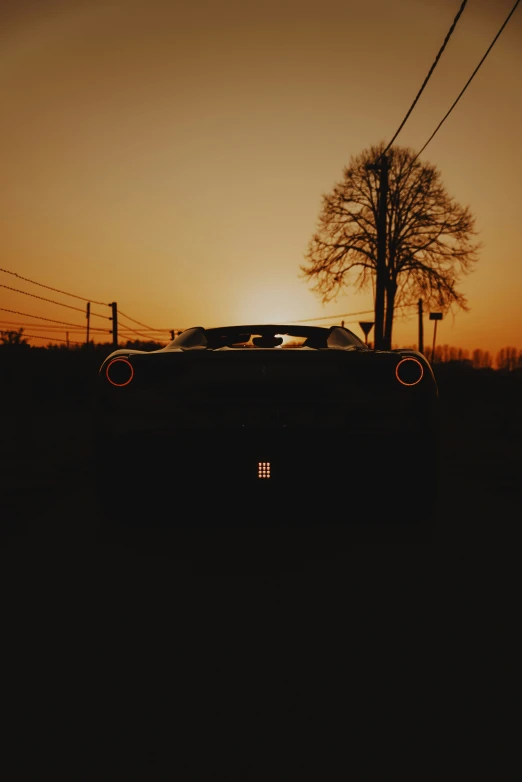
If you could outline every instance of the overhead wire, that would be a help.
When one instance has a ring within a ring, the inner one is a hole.
[[[25,291],[1,284],[0,283],[0,287],[1,287],[35,298],[42,300],[64,307],[79,311],[85,314],[85,310],[77,307],[43,297]],[[110,320],[110,316],[105,316],[100,314],[91,312],[91,316],[95,316]]]
[[[404,118],[391,140],[383,151],[382,155],[383,157],[390,148],[404,126],[428,83],[448,43],[463,12],[467,4],[467,0],[463,0],[458,11],[438,52],[433,63],[416,96]],[[303,319],[300,321],[292,321],[292,323],[307,322],[311,322],[321,320],[328,320],[366,314],[374,313],[374,309],[353,313],[346,313],[341,315],[329,316],[307,319]],[[398,305],[395,309],[407,306],[417,306],[415,305]]]
[[[291,321],[285,321],[288,325],[318,321],[323,320],[329,320],[350,317],[366,314],[374,314],[374,309],[369,310],[347,313],[327,316],[323,316],[312,318],[302,319]],[[394,309],[402,308],[407,307],[417,307],[416,304],[407,305],[409,304],[404,304],[402,305],[397,305]]]
[[[144,328],[159,332],[170,332],[170,329],[155,329],[152,327],[148,326],[133,318],[129,316],[125,313],[122,310],[118,309],[118,313],[129,320],[134,322],[135,323],[136,323]]]
[[[423,83],[407,113],[399,127],[382,154],[385,155],[390,148],[405,124],[412,112],[421,95],[429,81],[438,62],[447,45],[462,14],[467,3],[467,0],[463,0],[450,28],[438,53]]]
[[[85,301],[104,306],[110,306],[105,303],[97,301],[61,290],[35,281],[24,277],[15,272],[0,268],[0,272],[3,272],[14,276],[18,278],[36,285],[53,291]]]
[[[69,296],[91,303],[103,306],[112,306],[108,303],[98,301],[49,286],[26,277],[7,269],[0,268],[0,272],[3,272],[35,285]],[[81,312],[86,312],[80,308],[33,294],[10,286],[0,284],[1,287],[29,296]],[[171,329],[156,329],[140,322],[118,309],[118,314],[152,332],[159,334],[170,334]],[[106,316],[90,311],[90,315],[104,318],[111,320],[111,316]],[[128,326],[124,326],[140,336],[146,336]],[[24,313],[17,312],[16,314],[23,314],[32,317],[39,317]],[[62,321],[54,321],[68,325],[74,324],[66,324]],[[12,310],[5,311],[16,312]]]
[[[64,325],[76,326],[77,324],[49,318],[19,311],[15,311],[11,309],[0,307],[0,311],[9,312],[13,314],[17,314],[26,317],[31,317],[39,320],[43,320]]]
[[[25,328],[31,328],[39,330],[58,331],[64,331],[63,326],[20,322],[4,320],[0,319],[0,323]],[[86,326],[80,326],[76,324],[63,324],[68,326],[67,330],[72,331],[85,332]],[[99,328],[101,327],[90,327],[89,330],[99,333],[111,333],[110,330]]]
[[[123,324],[119,321],[118,330],[118,334],[120,335],[122,331],[130,331],[139,336],[148,339],[150,339],[152,335],[151,334],[147,335],[140,332],[127,325]]]
[[[516,0],[511,10],[498,31],[488,48],[459,94],[451,106],[423,146],[411,161],[408,172],[412,169],[416,161],[432,140],[458,103],[487,57],[515,11],[521,0]],[[386,147],[382,154],[382,158],[390,148],[406,122],[428,82],[448,42],[468,1],[464,0],[461,5],[446,36],[443,44],[437,55],[433,64],[417,95],[400,126]]]
[[[510,12],[483,56],[475,69],[461,91],[448,111],[439,123],[431,135],[412,161],[412,165],[431,141],[457,104],[485,60],[519,4],[521,0],[516,0],[516,1]]]

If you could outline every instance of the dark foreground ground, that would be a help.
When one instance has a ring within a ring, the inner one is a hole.
[[[388,776],[411,769],[413,779],[432,778],[442,745],[458,748],[449,778],[512,778],[515,722],[508,719],[521,652],[515,636],[520,610],[520,551],[518,531],[522,518],[522,433],[518,392],[512,386],[453,388],[446,383],[441,418],[442,466],[437,516],[428,536],[401,530],[301,530],[180,531],[155,539],[109,536],[96,502],[92,471],[92,446],[89,419],[82,404],[3,405],[2,414],[0,518],[2,526],[2,625],[4,753],[12,749],[15,763],[8,779],[33,779],[51,771],[55,779],[99,780],[132,779],[236,779],[241,780],[346,779],[361,760],[365,771],[356,778],[381,779],[384,757]],[[432,491],[432,476],[426,474],[426,492]]]

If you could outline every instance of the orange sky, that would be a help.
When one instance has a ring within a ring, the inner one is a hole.
[[[331,190],[351,156],[394,135],[423,82],[460,6],[460,0],[276,0],[213,0],[178,3],[161,0],[63,0],[3,0],[0,11],[0,92],[2,100],[0,131],[0,267],[46,285],[106,304],[114,300],[129,317],[158,329],[321,318],[326,326],[343,319],[360,335],[357,322],[373,316],[348,314],[372,309],[372,296],[349,289],[335,301],[323,306],[298,274],[319,214],[322,194]],[[518,236],[522,203],[522,3],[458,104],[421,156],[437,166],[449,195],[472,210],[483,246],[475,271],[460,286],[472,309],[438,323],[437,343],[495,352],[509,344],[522,348],[522,246]],[[395,143],[418,150],[424,145],[478,64],[514,4],[514,0],[470,0],[429,83]],[[10,328],[7,322],[44,323],[5,309],[85,325],[85,314],[34,298],[41,295],[83,309],[86,303],[43,289],[0,271],[0,283],[32,293],[31,297],[0,287],[0,328]],[[417,320],[415,312],[394,324],[394,345],[417,344]],[[55,337],[84,340],[85,334],[63,324]],[[434,326],[425,318],[425,344],[430,345]],[[110,328],[109,321],[93,316],[91,326]],[[92,311],[108,316],[110,308],[92,304]],[[26,334],[45,334],[27,325]]]

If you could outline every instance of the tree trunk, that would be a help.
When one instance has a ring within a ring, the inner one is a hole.
[[[382,155],[377,166],[379,173],[379,203],[377,219],[377,238],[378,242],[377,253],[375,311],[374,338],[374,349],[385,349],[385,333],[384,316],[386,281],[386,251],[387,215],[388,183],[389,161],[386,155]]]
[[[397,289],[397,285],[394,283],[389,283],[386,287],[386,310],[383,343],[383,349],[390,350],[392,343],[392,334],[394,315],[394,302]]]

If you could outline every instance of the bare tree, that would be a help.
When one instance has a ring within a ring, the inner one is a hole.
[[[472,271],[481,244],[473,241],[476,234],[473,217],[468,207],[463,207],[450,197],[442,185],[440,174],[434,165],[420,162],[411,148],[391,147],[386,153],[386,182],[382,182],[382,168],[385,145],[381,143],[352,158],[343,171],[343,180],[335,185],[331,193],[323,195],[317,229],[310,242],[305,256],[307,263],[300,266],[303,277],[316,283],[312,289],[326,302],[336,298],[343,288],[353,285],[357,290],[384,289],[384,296],[376,298],[376,319],[384,324],[382,346],[376,343],[375,347],[391,348],[393,323],[396,307],[416,304],[421,297],[427,306],[447,313],[455,306],[465,311],[469,309],[465,296],[456,289],[461,278]],[[385,226],[384,265],[379,254],[379,233]],[[379,204],[384,193],[385,213],[379,215]]]
[[[22,328],[16,330],[8,330],[0,331],[0,344],[4,346],[15,347],[29,347],[29,343],[27,339],[23,337],[23,333],[24,329]]]
[[[485,351],[481,349],[474,349],[472,355],[472,361],[474,368],[492,368],[493,362],[491,355],[487,350]]]
[[[502,349],[497,353],[496,360],[496,365],[498,369],[511,370],[518,366],[522,366],[522,352],[516,348],[511,346]]]

